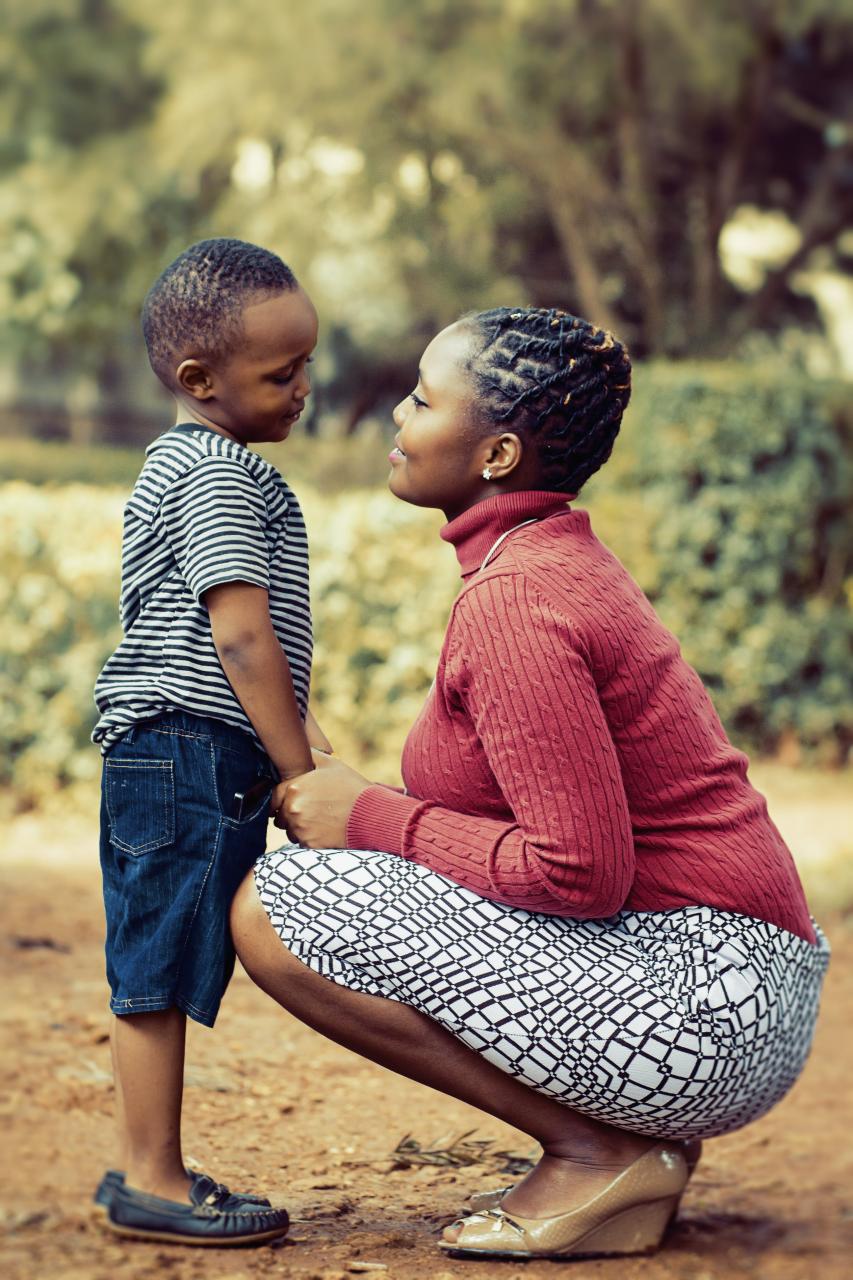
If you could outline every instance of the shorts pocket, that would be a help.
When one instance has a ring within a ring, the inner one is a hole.
[[[255,821],[262,813],[266,814],[273,785],[268,762],[250,747],[246,751],[237,752],[215,745],[213,755],[214,785],[220,816],[229,826],[244,825]]]
[[[171,760],[134,759],[130,758],[113,759],[107,758],[105,762],[104,790],[110,830],[110,843],[119,849],[137,856],[171,844],[175,837],[175,803],[174,766]]]

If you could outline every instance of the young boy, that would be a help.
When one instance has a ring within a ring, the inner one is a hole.
[[[230,903],[242,878],[264,850],[268,810],[282,802],[285,782],[313,768],[311,746],[330,748],[307,711],[312,647],[305,526],[297,500],[277,472],[246,445],[287,439],[311,389],[307,367],[318,336],[316,310],[284,262],[264,249],[233,239],[213,239],[191,246],[166,269],[144,300],[143,328],[152,368],[178,402],[178,425],[154,441],[125,511],[120,609],[125,637],[98,677],[95,696],[100,715],[93,736],[104,754],[101,815],[101,856],[107,924],[106,956],[114,1021],[112,1043],[123,1173],[108,1171],[95,1195],[110,1228],[122,1234],[188,1243],[257,1243],[287,1233],[288,1215],[261,1197],[233,1194],[205,1175],[188,1173],[181,1154],[180,1128],[186,1016],[211,1027],[235,963],[227,920]]]

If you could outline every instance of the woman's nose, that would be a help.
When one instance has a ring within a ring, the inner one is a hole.
[[[405,418],[404,411],[404,407],[406,402],[405,399],[399,402],[394,408],[392,412],[392,418],[395,425],[399,428],[403,426]]]

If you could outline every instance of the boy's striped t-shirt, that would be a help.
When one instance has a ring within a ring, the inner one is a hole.
[[[94,697],[100,714],[92,736],[104,752],[134,724],[169,710],[181,710],[223,721],[257,736],[223,672],[214,644],[203,593],[219,584],[240,581],[266,588],[274,630],[288,660],[297,700],[303,716],[307,710],[312,654],[307,538],[303,516],[294,494],[273,466],[241,444],[197,424],[180,424],[149,445],[146,460],[124,513],[120,615],[125,636],[98,676]]]

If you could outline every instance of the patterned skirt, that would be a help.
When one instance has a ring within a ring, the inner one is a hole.
[[[288,845],[261,858],[254,871],[261,900],[284,946],[313,971],[351,990],[404,1003],[428,1016],[497,1067],[567,1106],[620,1128],[669,1139],[716,1136],[732,1131],[768,1111],[796,1082],[810,1050],[829,947],[819,928],[817,946],[757,919],[701,906],[658,912],[624,911],[603,920],[577,920],[534,913],[488,901],[432,871],[382,851],[320,850]]]

